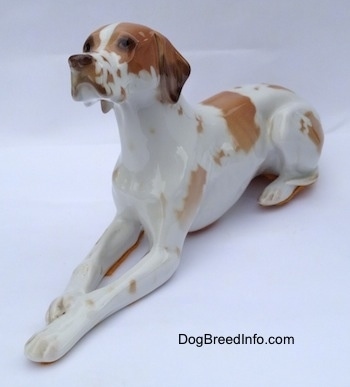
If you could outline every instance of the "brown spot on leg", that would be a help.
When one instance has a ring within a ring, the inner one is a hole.
[[[86,305],[89,307],[94,307],[94,301],[90,299],[89,299],[87,300],[86,301]]]
[[[238,93],[225,91],[214,96],[202,102],[205,105],[211,105],[221,110],[223,118],[226,120],[227,126],[230,133],[234,139],[237,149],[245,152],[249,152],[260,136],[260,129],[255,120],[256,110],[255,106],[249,98]]]
[[[198,133],[202,133],[203,131],[203,122],[201,117],[200,116],[196,116],[197,126],[196,128]]]
[[[303,117],[300,122],[301,126],[300,129],[303,133],[307,133],[310,139],[316,146],[319,152],[321,151],[323,143],[324,136],[323,135],[322,127],[320,122],[311,111],[305,113],[305,115],[304,115],[307,119],[306,121]]]
[[[202,196],[204,189],[204,187],[206,180],[207,171],[198,165],[197,169],[191,172],[190,180],[189,182],[187,195],[184,199],[184,204],[182,210],[176,211],[177,219],[183,224],[188,222],[193,217]]]
[[[225,157],[225,154],[223,150],[221,150],[217,152],[213,157],[214,162],[220,166],[222,165],[221,163],[221,159]]]
[[[136,282],[135,280],[131,280],[129,284],[129,293],[134,294],[136,291]]]
[[[135,244],[128,249],[121,257],[121,258],[114,263],[108,270],[105,275],[106,276],[111,276],[120,266],[128,257],[139,245],[142,239],[144,233],[142,231],[139,236],[138,239]]]

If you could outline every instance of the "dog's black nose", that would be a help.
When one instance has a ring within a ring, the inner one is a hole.
[[[88,54],[77,54],[79,55],[74,55],[69,58],[68,60],[71,67],[75,69],[79,69],[91,64],[93,60],[92,56]]]

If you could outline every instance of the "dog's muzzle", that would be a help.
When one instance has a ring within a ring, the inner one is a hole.
[[[72,55],[68,60],[70,67],[76,70],[79,70],[87,66],[92,64],[93,60],[92,56],[87,54],[80,54],[76,55]]]
[[[72,55],[68,60],[71,70],[71,84],[72,86],[71,91],[73,99],[80,101],[89,102],[98,100],[102,96],[106,96],[107,94],[105,87],[97,82],[96,77],[95,60],[92,55],[88,54],[79,54],[75,55]]]

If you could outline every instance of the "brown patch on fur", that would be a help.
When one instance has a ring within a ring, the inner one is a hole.
[[[190,65],[186,60],[164,36],[157,32],[154,33],[155,40],[152,40],[155,44],[158,62],[158,69],[160,77],[159,92],[159,101],[163,103],[176,103],[180,96],[183,86],[190,74]]]
[[[120,23],[116,28],[107,45],[107,49],[116,53],[121,56],[121,63],[125,62],[128,63],[128,72],[136,75],[142,70],[150,71],[152,66],[156,72],[158,68],[157,63],[158,62],[157,53],[155,45],[151,45],[149,38],[155,33],[149,27],[131,23]],[[119,48],[117,43],[119,39],[123,38],[123,37],[132,39],[137,44],[129,49],[123,49]]]
[[[87,83],[93,86],[99,94],[103,96],[107,96],[107,92],[105,88],[101,85],[97,84],[95,81],[95,75],[89,76],[89,71],[81,71],[76,78],[75,84],[74,85],[72,89],[72,94],[75,95],[76,93],[75,88],[79,85],[85,83]]]
[[[226,120],[227,126],[235,142],[237,150],[242,150],[245,152],[249,152],[260,136],[260,129],[255,121],[256,109],[251,100],[247,97],[235,92],[224,91],[202,102],[202,104],[214,106],[222,111],[222,117]]]
[[[87,57],[89,56],[88,52],[87,54],[83,54],[75,55],[71,56],[69,60],[74,72],[74,76],[72,76],[72,80],[71,91],[74,97],[77,93],[77,87],[81,84],[86,83],[90,84],[102,95],[107,95],[106,89],[101,85],[96,83],[96,79],[95,60],[92,58],[90,63],[84,64],[77,68],[76,63],[83,59],[79,58]]]
[[[203,131],[203,121],[201,117],[200,116],[196,116],[197,125],[196,128],[198,133],[202,133]]]
[[[112,72],[111,74],[108,70],[107,77],[107,83],[114,83],[114,78],[112,74]]]
[[[110,52],[116,52],[121,58],[120,63],[128,63],[128,72],[137,75],[143,70],[151,72],[151,67],[160,76],[159,95],[159,100],[163,103],[175,103],[179,98],[182,88],[190,73],[190,67],[188,63],[182,56],[163,35],[145,26],[131,23],[119,23],[112,34],[104,49]],[[123,47],[118,45],[119,40],[124,39],[130,39],[133,43],[128,47]],[[96,32],[93,36],[100,34]]]
[[[220,166],[222,165],[221,163],[221,159],[225,157],[225,154],[223,150],[221,150],[217,152],[213,157],[214,162]]]
[[[126,98],[126,92],[125,88],[121,87],[120,89],[121,95],[123,102]]]
[[[131,280],[129,284],[129,293],[134,294],[136,291],[136,282],[135,280]]]
[[[90,299],[89,299],[87,300],[86,301],[86,305],[89,307],[94,307],[94,301]]]
[[[308,125],[304,119],[302,118],[300,121],[301,126],[300,129],[303,133],[307,133],[310,139],[316,146],[319,152],[321,151],[324,139],[322,127],[320,122],[311,111],[304,113],[304,116],[309,120],[310,120],[311,125]]]
[[[100,31],[105,27],[101,27],[101,28],[94,32],[89,36],[84,44],[83,48],[83,52],[86,45],[89,45],[90,47],[90,52],[95,50],[100,46],[101,42],[100,35]]]
[[[158,61],[156,48],[149,45],[150,39],[154,34],[153,30],[145,26],[131,23],[120,23],[114,30],[105,46],[103,49],[108,52],[116,52],[121,58],[121,63],[125,62],[129,63],[128,70],[132,73],[137,74],[142,70],[150,71],[150,67],[153,66],[157,71],[158,67],[157,65]],[[100,32],[108,26],[103,26],[90,35],[85,44],[89,43],[91,48],[90,52],[97,50],[101,43]],[[127,47],[123,48],[118,46],[118,41],[122,38],[129,38],[136,44],[129,48]],[[116,76],[120,77],[122,73],[118,72]],[[135,49],[137,45],[137,51]]]
[[[179,115],[183,115],[183,109],[181,105],[178,109],[178,113]]]
[[[204,186],[206,182],[207,171],[199,165],[197,169],[191,172],[190,179],[188,186],[188,191],[186,197],[184,198],[184,202],[182,210],[176,211],[177,219],[183,224],[188,222],[194,215],[201,198],[204,190]]]
[[[129,256],[139,245],[142,239],[144,233],[142,231],[139,236],[138,239],[135,244],[128,249],[106,272],[105,276],[111,276]]]

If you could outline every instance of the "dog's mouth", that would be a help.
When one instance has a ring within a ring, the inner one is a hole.
[[[74,100],[84,102],[88,105],[98,101],[110,101],[113,103],[119,103],[124,102],[127,97],[129,83],[120,82],[121,75],[121,71],[119,67],[115,68],[108,60],[105,56],[94,54],[78,54],[70,57],[68,61],[71,71],[71,93]]]
[[[86,65],[79,65],[78,66],[76,62],[72,62],[72,58],[77,56],[72,56],[74,57],[69,58],[69,62],[71,70],[71,93],[74,100],[88,102],[92,99],[97,100],[107,96],[107,92],[105,88],[101,85],[96,82],[95,66],[91,61],[86,63]]]
[[[98,97],[102,98],[107,96],[106,90],[103,86],[96,83],[95,79],[91,79],[89,76],[79,73],[77,73],[73,70],[71,73],[71,91],[73,99],[78,100],[84,100],[84,95],[89,98],[89,95],[93,94],[95,98]]]
[[[72,84],[71,91],[72,97],[75,101],[84,102],[88,104],[90,104],[97,101],[101,99],[101,96],[96,89],[91,83],[87,82],[82,82],[75,85]]]

